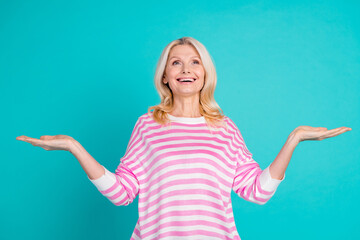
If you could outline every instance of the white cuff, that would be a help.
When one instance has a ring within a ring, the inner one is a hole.
[[[285,178],[285,173],[283,179],[279,180],[280,179],[275,179],[271,177],[269,169],[270,166],[267,167],[267,168],[263,170],[260,176],[260,184],[262,189],[266,191],[270,191],[271,192],[276,190],[278,186]]]
[[[96,179],[91,179],[87,176],[90,181],[94,184],[99,191],[103,191],[108,189],[114,185],[116,181],[116,176],[115,178],[114,174],[109,171],[103,166],[102,167],[104,168],[105,172],[102,176]]]

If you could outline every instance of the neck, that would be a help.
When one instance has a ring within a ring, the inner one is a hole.
[[[199,95],[192,95],[194,96],[185,97],[181,96],[183,97],[174,96],[174,103],[173,110],[169,113],[172,115],[178,117],[188,117],[192,118],[196,117],[200,117],[202,116],[200,113]]]

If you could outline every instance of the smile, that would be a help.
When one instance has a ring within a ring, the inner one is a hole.
[[[196,78],[178,78],[177,81],[183,83],[191,83],[196,81]]]

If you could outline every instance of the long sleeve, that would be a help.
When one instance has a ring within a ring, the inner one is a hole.
[[[111,201],[114,205],[118,206],[122,205],[126,206],[133,202],[138,194],[139,190],[139,183],[137,178],[134,173],[133,167],[129,167],[136,165],[136,151],[135,147],[136,143],[136,139],[138,139],[139,131],[141,123],[140,119],[138,119],[133,130],[124,156],[120,159],[120,163],[114,173],[111,172],[104,167],[105,173],[100,178],[92,180],[88,177],[88,178],[103,195]]]
[[[234,124],[236,130],[234,140],[237,146],[237,153],[236,158],[237,162],[236,171],[232,187],[235,193],[239,196],[248,201],[256,203],[262,205],[266,203],[274,194],[278,186],[285,178],[285,176],[280,180],[272,178],[269,171],[269,166],[262,171],[258,163],[254,160],[245,143],[240,132]]]

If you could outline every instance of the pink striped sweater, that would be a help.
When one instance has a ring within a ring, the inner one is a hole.
[[[225,117],[225,121],[228,127],[214,128],[209,131],[204,117],[192,118],[177,117],[169,115],[171,126],[162,126],[154,121],[146,112],[138,118],[132,133],[124,156],[120,159],[120,163],[114,173],[107,170],[104,166],[105,174],[98,179],[90,180],[102,194],[117,206],[130,204],[139,194],[138,205],[139,217],[133,232],[131,239],[224,239],[240,239],[234,220],[231,198],[231,190],[244,199],[257,204],[265,204],[274,194],[278,186],[285,178],[278,180],[272,178],[269,172],[269,167],[261,171],[258,163],[253,160],[252,155],[248,150],[240,132],[235,124],[229,117]]]

